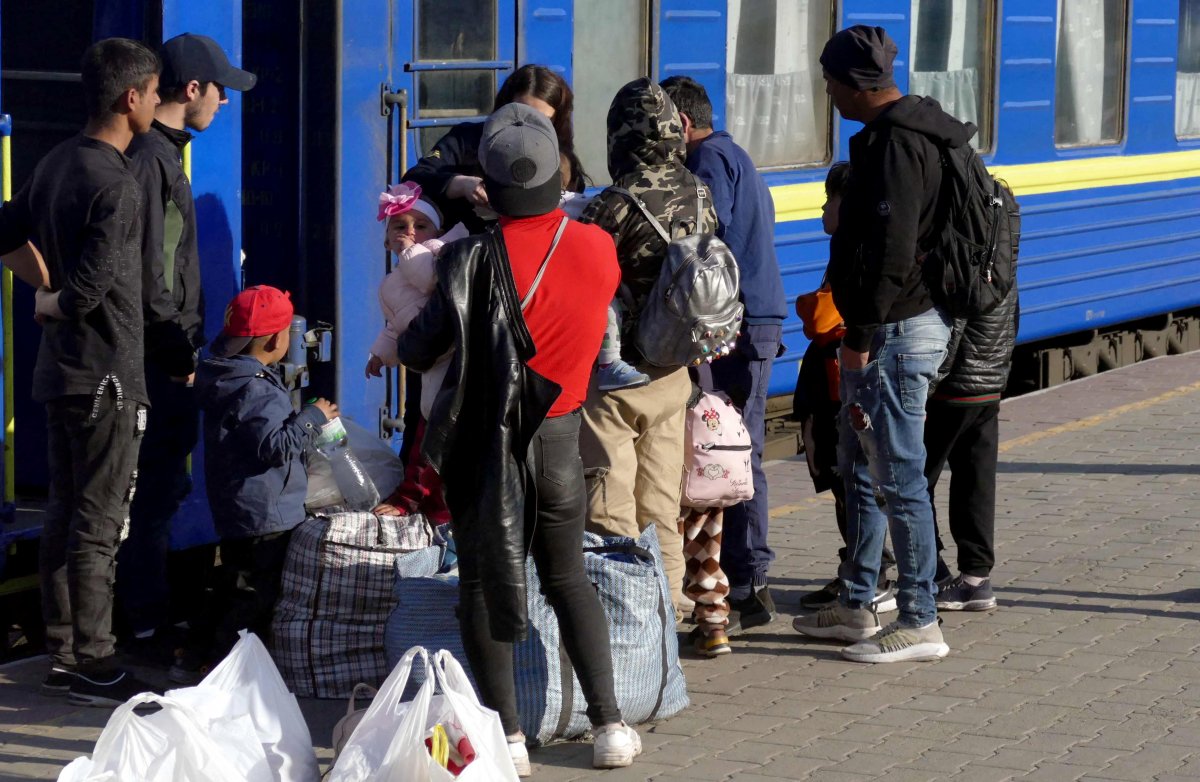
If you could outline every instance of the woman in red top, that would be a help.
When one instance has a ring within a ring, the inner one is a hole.
[[[530,765],[516,710],[512,642],[525,631],[523,607],[509,601],[524,591],[510,582],[513,539],[525,543],[515,554],[518,565],[531,553],[545,594],[558,619],[563,642],[585,696],[595,738],[593,764],[599,768],[629,766],[642,747],[638,733],[623,723],[615,696],[607,622],[594,588],[584,572],[582,545],[587,498],[579,449],[580,413],[620,275],[613,241],[602,229],[572,221],[557,207],[560,197],[559,150],[552,125],[542,114],[519,103],[497,109],[485,125],[479,151],[490,205],[501,215],[499,229],[452,244],[439,271],[438,290],[398,343],[401,361],[420,370],[453,343],[457,353],[430,415],[426,453],[443,476],[455,534],[459,541],[460,621],[464,647],[484,703],[499,713],[519,775],[529,775]],[[515,520],[506,515],[514,506],[525,509]],[[524,527],[520,536],[506,535],[513,525]],[[485,508],[479,498],[496,497],[495,505]]]

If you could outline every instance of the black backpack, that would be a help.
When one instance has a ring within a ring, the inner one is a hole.
[[[941,199],[945,215],[943,227],[931,247],[921,259],[923,276],[935,303],[953,318],[972,318],[988,313],[1002,301],[1014,285],[1020,233],[1020,208],[1008,186],[991,175],[977,153],[967,143],[957,147],[939,146],[943,171]]]

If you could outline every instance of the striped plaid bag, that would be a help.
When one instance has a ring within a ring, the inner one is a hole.
[[[295,529],[290,542],[272,628],[272,653],[289,688],[299,697],[346,698],[360,681],[377,687],[390,673],[384,649],[384,626],[393,608],[394,561],[398,555],[430,547],[435,535],[425,516],[379,517],[367,512],[333,512],[310,517]]]

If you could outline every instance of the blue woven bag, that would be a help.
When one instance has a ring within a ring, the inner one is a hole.
[[[586,532],[584,538],[585,572],[596,588],[608,623],[617,700],[626,723],[635,724],[672,717],[688,705],[685,679],[679,661],[674,617],[656,531],[650,526],[637,540],[621,537],[604,538]],[[525,561],[530,629],[527,638],[514,646],[514,668],[518,711],[523,731],[532,745],[580,736],[592,728],[586,714],[586,701],[562,644],[557,619],[542,593],[533,560]],[[466,661],[456,615],[459,583],[454,575],[436,575],[437,555],[418,552],[397,558],[395,593],[398,603],[386,626],[385,643],[389,663],[393,666],[412,645],[447,649],[461,661]]]
[[[585,572],[595,586],[608,622],[617,702],[626,723],[635,724],[672,717],[688,705],[686,683],[679,661],[674,616],[667,578],[661,566],[660,548],[654,526],[648,527],[637,540],[622,537],[605,537],[584,533]],[[591,728],[582,691],[562,645],[557,621],[541,590],[532,561],[526,562],[531,630],[527,639],[514,647],[518,707],[523,731],[531,743],[542,744],[554,739],[580,736]]]

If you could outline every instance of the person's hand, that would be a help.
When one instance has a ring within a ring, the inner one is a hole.
[[[409,515],[395,506],[386,502],[381,503],[372,510],[372,513],[377,516],[404,516]]]
[[[381,371],[383,366],[383,360],[374,354],[371,354],[365,368],[365,375],[368,379],[371,377],[382,377]]]
[[[488,197],[482,179],[478,177],[460,175],[454,177],[447,186],[445,193],[448,198],[460,198],[465,199],[474,206],[488,205]]]
[[[195,371],[186,376],[175,376],[170,378],[172,382],[185,385],[191,385],[194,383]]]
[[[327,420],[331,421],[340,415],[338,405],[324,398],[318,398],[311,404],[321,410]]]
[[[843,345],[839,350],[839,363],[842,368],[852,370],[860,370],[864,368],[869,361],[869,352],[861,352],[852,350]]]
[[[59,305],[59,297],[61,292],[54,292],[44,286],[38,288],[35,292],[35,319],[42,318],[37,322],[42,323],[49,319],[64,320],[65,316]]]

